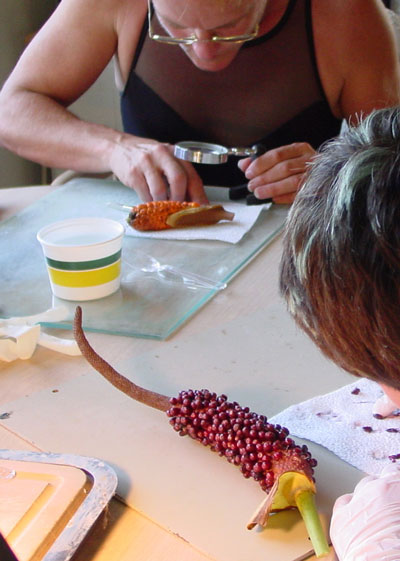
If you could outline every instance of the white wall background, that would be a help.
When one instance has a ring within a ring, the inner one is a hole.
[[[26,44],[27,37],[38,29],[47,19],[57,4],[57,0],[0,0],[0,86],[2,85],[14,67]],[[98,80],[81,98],[70,107],[73,112],[82,118],[122,130],[119,106],[119,96],[114,85],[113,65],[110,63]],[[0,147],[0,187],[41,184],[47,178],[57,174],[57,170],[53,170],[50,174],[39,165],[19,157],[5,149]]]
[[[2,85],[14,66],[25,46],[25,42],[28,35],[36,30],[47,18],[55,4],[55,0],[0,0],[0,84]],[[0,186],[24,185],[34,183],[40,183],[41,175],[41,167],[25,160],[0,147]]]

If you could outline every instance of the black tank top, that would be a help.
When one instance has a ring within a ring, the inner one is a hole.
[[[121,97],[121,108],[124,130],[129,133],[173,144],[183,140],[197,140],[232,146],[251,146],[256,143],[262,143],[268,149],[303,140],[317,148],[326,140],[339,134],[341,121],[332,114],[321,84],[316,65],[312,28],[311,0],[290,0],[285,13],[278,24],[265,35],[243,45],[230,65],[221,71],[209,72],[198,69],[178,46],[157,43],[148,38],[146,21],[126,86]],[[237,158],[231,157],[225,165],[195,165],[205,184],[233,186],[244,182],[244,175],[237,167]],[[155,15],[154,31],[163,33]]]

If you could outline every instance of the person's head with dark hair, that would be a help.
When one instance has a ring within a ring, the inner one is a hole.
[[[387,387],[400,391],[400,108],[377,110],[339,137],[327,143],[313,161],[306,180],[290,211],[286,228],[280,275],[280,289],[295,320],[327,356],[344,369],[355,375],[369,378]]]

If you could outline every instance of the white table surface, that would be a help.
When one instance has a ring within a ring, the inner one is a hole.
[[[225,393],[256,411],[271,416],[289,405],[333,390],[354,380],[324,359],[306,338],[295,327],[278,294],[278,269],[282,239],[278,237],[223,290],[166,342],[90,333],[90,341],[115,368],[125,374],[139,373],[135,381],[169,395],[186,387],[209,387],[220,393]],[[114,499],[110,506],[110,520],[106,530],[99,524],[74,557],[74,561],[117,561],[149,559],[198,561],[212,558],[223,561],[226,536],[220,535],[221,546],[214,542],[207,552],[207,541],[219,541],[214,537],[201,539],[186,515],[172,517],[172,524],[165,523],[168,513],[164,503],[158,519],[154,512],[153,495],[131,490],[132,480],[137,484],[135,465],[130,474],[129,431],[121,438],[121,422],[110,428],[112,405],[119,408],[114,414],[124,420],[130,411],[135,419],[143,418],[144,432],[150,429],[158,412],[143,412],[140,405],[128,402],[94,373],[81,357],[68,357],[39,347],[30,360],[0,364],[0,412],[13,411],[9,419],[0,421],[0,447],[29,450],[61,451],[97,456],[114,463],[121,480],[120,492],[132,506],[138,505],[140,513]],[[321,447],[311,444],[311,450],[318,460],[317,477],[319,508],[327,520],[334,500],[340,494],[351,491],[362,474]],[[5,219],[53,188],[49,187],[0,189],[0,219]],[[58,408],[49,397],[54,389],[64,400],[62,407],[76,415],[83,403],[87,409],[86,428],[81,430],[67,414],[57,419]],[[268,554],[268,543],[263,544],[266,559],[274,560],[277,551],[281,560],[288,559],[287,543],[291,535],[278,527],[274,532],[274,558]],[[87,429],[91,415],[100,415],[103,409],[104,435],[115,442],[102,448]],[[208,452],[202,449],[200,462],[217,472],[217,481],[234,468],[228,464],[220,468],[217,457],[208,460]],[[199,455],[190,441],[187,445],[189,462],[196,463]],[[250,495],[238,500],[247,506],[259,493],[252,488]],[[193,539],[173,533],[180,522]],[[80,391],[88,392],[92,385],[94,397],[78,395]],[[247,494],[241,480],[238,485],[241,494]],[[143,486],[147,475],[141,472],[139,480]],[[162,446],[169,442],[169,436],[164,436]],[[54,423],[45,422],[54,414]]]

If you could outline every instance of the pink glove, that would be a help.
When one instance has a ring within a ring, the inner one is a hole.
[[[330,536],[339,561],[400,561],[400,466],[393,465],[384,468],[380,476],[367,476],[358,483],[353,493],[344,495],[338,498],[334,506],[330,529]]]

